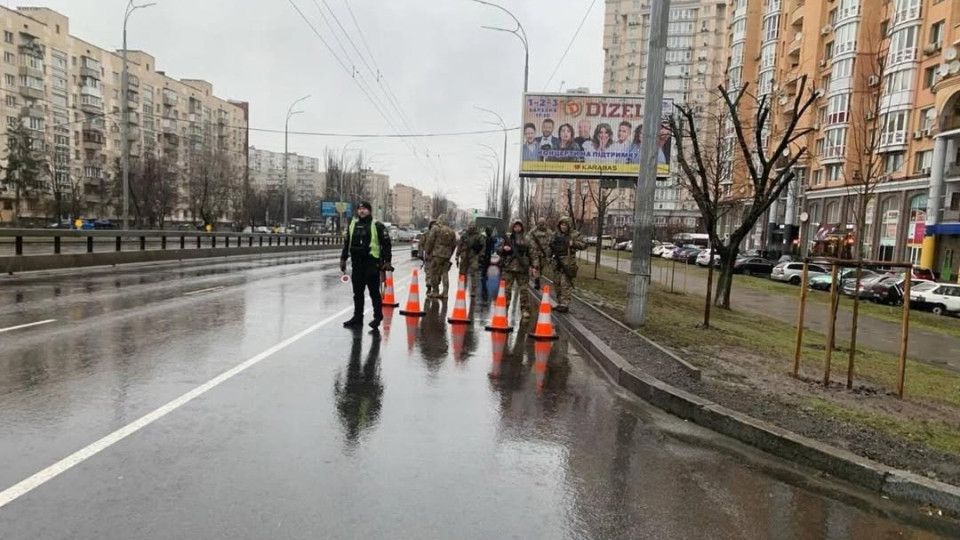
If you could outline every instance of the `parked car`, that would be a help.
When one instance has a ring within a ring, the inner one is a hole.
[[[62,220],[49,223],[43,226],[46,229],[73,229],[74,225],[73,221],[69,220]]]
[[[696,260],[696,264],[702,267],[706,267],[709,265],[710,257],[710,249],[705,249],[700,252]],[[714,266],[719,266],[720,261],[721,259],[720,255],[715,253],[713,259]]]
[[[663,253],[666,251],[672,251],[676,246],[668,243],[664,243],[653,247],[652,252],[653,256],[663,257]]]
[[[622,241],[624,242],[620,242],[615,245],[615,249],[619,251],[625,251],[627,247],[628,243],[630,243],[630,241]]]
[[[777,281],[786,282],[795,285],[801,285],[804,264],[797,262],[787,262],[778,264],[772,268],[770,278]],[[814,264],[808,264],[808,275],[812,276],[830,273],[824,267]]]
[[[808,286],[814,290],[829,291],[831,288],[831,276],[828,274],[815,276],[809,279]],[[856,268],[844,268],[839,271],[838,276],[838,282],[841,286],[845,283],[847,279],[851,279],[855,284],[856,272]],[[878,274],[870,270],[863,269],[861,275],[861,283],[869,279],[875,278]]]
[[[616,243],[613,237],[608,235],[604,235],[600,237],[601,247],[603,249],[614,249]]]
[[[93,222],[93,228],[97,230],[104,230],[119,229],[118,225],[113,221],[109,219],[101,219]]]
[[[869,300],[874,298],[874,291],[873,287],[881,281],[894,279],[897,277],[889,274],[876,274],[862,279],[858,290],[856,287],[856,282],[855,278],[848,278],[841,280],[841,291],[844,295],[851,296],[859,296],[860,298]]]
[[[931,269],[922,267],[913,267],[912,272],[913,277],[918,279],[930,281],[935,281],[936,279]]]
[[[960,285],[954,284],[944,284],[932,282],[927,282],[919,284],[914,288],[911,281],[911,308],[930,311],[938,315],[955,314],[960,313]]]
[[[420,244],[422,235],[418,234],[410,241],[411,249],[411,258],[420,258]]]
[[[880,280],[873,285],[871,300],[878,303],[892,306],[901,305],[903,301],[903,284],[906,278],[897,277]],[[926,283],[931,283],[930,281],[917,279],[911,279],[911,288]]]
[[[737,259],[734,264],[733,272],[745,275],[770,275],[775,265],[775,263],[766,259],[755,257]]]
[[[632,240],[628,240],[625,247],[625,251],[632,252],[633,250],[633,242]]]
[[[680,260],[681,252],[687,247],[681,246],[676,246],[671,249],[666,249],[662,252],[661,257],[668,260]]]

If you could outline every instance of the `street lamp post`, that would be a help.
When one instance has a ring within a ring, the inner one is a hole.
[[[290,105],[286,118],[285,124],[284,157],[284,186],[283,211],[284,233],[289,234],[289,216],[288,212],[289,188],[289,152],[288,148],[289,128],[289,122],[292,116],[302,113],[304,111],[294,111],[294,107],[299,103],[309,98],[310,94],[295,101]]]
[[[150,3],[139,5],[134,4],[133,0],[129,0],[125,12],[122,31],[122,79],[121,84],[122,95],[121,99],[122,133],[122,154],[121,158],[122,164],[123,188],[123,221],[122,225],[124,230],[129,229],[129,178],[130,168],[129,105],[128,101],[129,83],[129,72],[127,48],[127,26],[129,18],[135,10],[146,8],[156,4]]]
[[[503,132],[503,139],[502,170],[503,170],[501,178],[504,186],[506,186],[507,179],[506,176],[506,164],[507,142],[507,134],[508,128],[500,115],[494,111],[487,109],[474,106],[477,110],[491,114],[497,117],[498,121],[497,123],[487,122],[495,125],[499,125]],[[510,216],[501,216],[505,220],[510,219]],[[522,181],[521,183],[521,201],[522,199]]]
[[[516,28],[510,29],[487,26],[481,26],[485,29],[506,32],[515,35],[523,44],[525,53],[524,72],[524,81],[523,90],[525,94],[528,90],[529,76],[529,44],[525,30],[516,16],[505,8],[497,4],[483,0],[472,0],[475,2],[487,6],[495,8],[507,14],[516,24]],[[518,178],[519,182],[519,211],[522,219],[525,212],[525,183],[523,178]],[[506,158],[506,151],[504,151],[504,161]]]

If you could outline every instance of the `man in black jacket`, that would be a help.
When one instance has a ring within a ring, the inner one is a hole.
[[[352,265],[351,279],[353,288],[354,306],[354,313],[352,318],[344,323],[344,327],[355,327],[362,324],[364,307],[364,288],[368,290],[375,315],[369,326],[377,330],[383,318],[380,287],[382,271],[392,271],[392,261],[391,242],[388,232],[382,223],[373,219],[371,214],[372,208],[370,202],[362,201],[357,208],[357,214],[350,222],[340,260],[340,270],[345,273],[347,258],[351,259]]]

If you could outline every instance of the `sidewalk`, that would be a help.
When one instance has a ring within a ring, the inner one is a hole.
[[[911,329],[908,344],[908,356],[914,360],[954,371],[960,372],[960,339],[928,331]],[[747,311],[795,326],[797,318],[797,299],[740,286],[735,282],[730,296],[733,309]],[[866,316],[861,314],[858,318],[858,345],[899,356],[900,344],[900,325]],[[706,290],[706,280],[692,272],[684,276],[684,265],[678,264],[673,284],[676,291],[703,296]],[[807,302],[804,327],[826,335],[829,311],[827,305],[819,302]],[[836,329],[838,346],[849,343],[853,314],[843,311],[838,311]],[[670,287],[670,269],[654,265],[652,272],[652,281]],[[593,252],[588,252],[586,256],[591,266],[580,268],[581,275],[592,275]],[[619,271],[629,270],[629,253],[621,253]],[[603,256],[600,263],[609,268],[616,268],[616,261]]]

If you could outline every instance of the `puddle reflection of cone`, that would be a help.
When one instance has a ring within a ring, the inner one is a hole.
[[[419,318],[415,316],[405,316],[408,352],[413,352],[414,347],[419,329]]]
[[[383,321],[383,328],[384,338],[387,339],[389,338],[391,327],[392,329],[392,322],[394,314],[394,308],[385,305],[383,309],[384,318]]]
[[[454,361],[459,364],[463,359],[463,352],[467,328],[465,325],[459,324],[452,326],[451,330],[453,346]]]
[[[496,332],[491,335],[492,339],[493,363],[491,368],[490,377],[496,380],[500,376],[503,357],[507,342],[507,337],[505,333],[500,332]]]
[[[505,282],[501,280],[499,288],[494,314],[489,325],[485,326],[487,331],[508,333],[513,331],[513,328],[509,326],[507,315],[506,288]]]
[[[386,280],[385,291],[383,297],[383,306],[392,308],[399,307],[400,305],[395,298],[393,271],[386,271]]]
[[[419,297],[419,289],[418,270],[414,269],[412,273],[412,278],[409,290],[408,302],[405,309],[401,310],[399,314],[406,316],[420,317],[425,316],[426,313],[422,310]]]
[[[551,351],[553,344],[547,341],[536,341],[534,344],[535,360],[536,388],[538,392],[542,391],[546,376],[549,355]]]
[[[550,287],[546,285],[543,288],[542,301],[540,305],[539,313],[535,331],[528,335],[536,340],[555,340],[559,338],[555,333],[553,328],[550,298]]]
[[[466,292],[465,288],[466,282],[466,277],[460,274],[458,282],[458,287],[456,295],[456,300],[452,316],[448,320],[449,323],[455,326],[472,323],[472,320],[468,316],[466,304]]]

